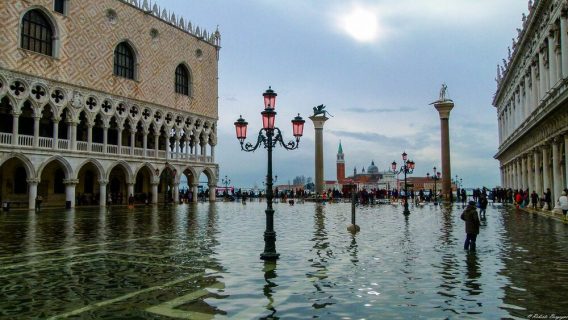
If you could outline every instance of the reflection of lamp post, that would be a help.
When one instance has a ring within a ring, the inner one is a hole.
[[[277,253],[275,248],[276,234],[274,230],[274,211],[272,207],[273,192],[272,187],[273,183],[272,174],[272,150],[278,143],[287,150],[293,150],[298,148],[299,142],[303,132],[305,122],[299,115],[292,120],[293,134],[297,141],[283,142],[282,134],[279,128],[275,127],[275,120],[276,112],[274,111],[276,98],[277,94],[270,88],[263,94],[265,110],[261,112],[262,117],[263,127],[259,132],[256,144],[248,143],[244,144],[247,134],[247,123],[241,116],[235,123],[237,139],[240,141],[242,151],[251,152],[257,150],[261,145],[268,150],[268,161],[266,181],[266,196],[267,200],[266,219],[266,229],[264,233],[265,246],[264,251],[260,256],[262,260],[275,260],[279,258],[279,254]]]
[[[225,194],[223,195],[228,196],[228,186],[231,182],[231,181],[226,174],[223,180],[222,178],[222,182],[225,186]]]
[[[440,178],[442,173],[438,172],[436,167],[433,167],[433,171],[434,173],[431,178],[433,181],[434,179],[434,205],[437,205],[437,182]],[[428,173],[427,172],[427,177],[430,178],[430,174]]]
[[[392,163],[392,168],[393,172],[398,173],[396,174],[404,173],[404,188],[405,192],[404,203],[404,209],[403,214],[409,216],[410,212],[408,208],[408,191],[407,178],[407,174],[412,174],[415,167],[415,165],[414,161],[410,160],[407,159],[407,155],[404,151],[402,155],[403,164],[398,172],[397,172],[396,168],[397,164],[394,160]]]

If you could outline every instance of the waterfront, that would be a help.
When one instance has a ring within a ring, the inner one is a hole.
[[[411,208],[412,214],[406,219],[401,213],[403,208],[389,205],[359,208],[357,221],[363,231],[353,237],[346,229],[350,221],[350,204],[276,204],[275,228],[277,232],[277,250],[282,256],[275,264],[265,263],[258,258],[263,249],[264,203],[219,203],[184,205],[169,208],[153,207],[98,209],[77,209],[73,211],[13,212],[0,214],[0,319],[51,318],[144,318],[159,319],[182,318],[217,318],[251,319],[264,318],[303,319],[315,317],[328,319],[431,318],[480,318],[527,317],[532,314],[563,314],[568,308],[564,293],[568,291],[568,226],[553,220],[495,207],[489,207],[487,225],[482,227],[476,255],[463,251],[464,227],[460,219],[461,205],[449,211],[433,206]]]

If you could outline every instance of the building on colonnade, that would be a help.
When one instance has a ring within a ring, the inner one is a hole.
[[[78,196],[104,206],[108,195],[112,193],[113,203],[126,202],[129,195],[154,203],[167,198],[177,199],[180,177],[185,174],[195,194],[201,173],[207,176],[210,189],[217,185],[218,166],[215,162],[215,153],[218,112],[218,62],[221,36],[218,31],[210,33],[155,5],[150,7],[147,1],[123,0],[78,1],[60,0],[2,0],[0,6],[0,193],[2,200],[34,208],[36,195],[41,195],[45,204],[74,206]],[[210,192],[210,199],[214,201],[215,193]]]
[[[529,3],[529,14],[522,17],[522,26],[509,51],[509,57],[504,62],[504,66],[498,66],[497,82],[498,86],[493,102],[498,114],[499,140],[499,148],[495,158],[499,160],[501,171],[501,185],[507,188],[535,191],[541,196],[548,188],[552,191],[553,199],[557,199],[567,185],[568,175],[567,165],[568,161],[568,2],[559,0],[543,0]]]

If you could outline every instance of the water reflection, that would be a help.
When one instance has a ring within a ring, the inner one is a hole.
[[[467,252],[466,255],[466,263],[467,269],[465,285],[467,289],[468,294],[472,296],[478,295],[482,293],[481,283],[477,280],[481,277],[480,266],[476,252]]]
[[[273,281],[277,278],[277,265],[276,261],[265,261],[263,266],[264,278],[265,284],[263,288],[263,293],[266,298],[268,302],[265,306],[266,310],[268,310],[271,314],[261,317],[261,319],[280,319],[276,315],[277,311],[274,305],[275,301],[273,296],[275,293],[275,288],[279,286]]]

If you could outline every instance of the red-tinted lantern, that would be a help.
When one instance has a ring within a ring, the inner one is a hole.
[[[265,109],[265,111],[261,112],[262,116],[263,128],[266,130],[270,130],[274,129],[275,125],[275,120],[276,112],[275,112],[271,109]]]
[[[439,172],[437,172],[437,177],[440,178],[441,177],[441,173]]]
[[[406,163],[407,159],[407,154],[408,153],[404,152],[403,151],[402,156],[403,161],[405,161]]]
[[[415,166],[415,165],[414,161],[410,160],[408,163],[409,168],[412,170],[414,170]]]
[[[298,114],[299,115],[292,120],[293,130],[293,135],[298,139],[303,136],[303,132],[305,121],[302,117]]]
[[[264,92],[266,93],[263,93],[265,110],[266,109],[273,109],[275,108],[276,98],[277,94],[272,90],[270,86],[269,85],[269,89]]]
[[[394,160],[391,164],[392,171],[396,171],[396,168],[397,164]]]
[[[236,134],[237,138],[241,143],[246,139],[247,133],[247,127],[248,123],[240,116],[240,118],[234,123],[236,130]]]

